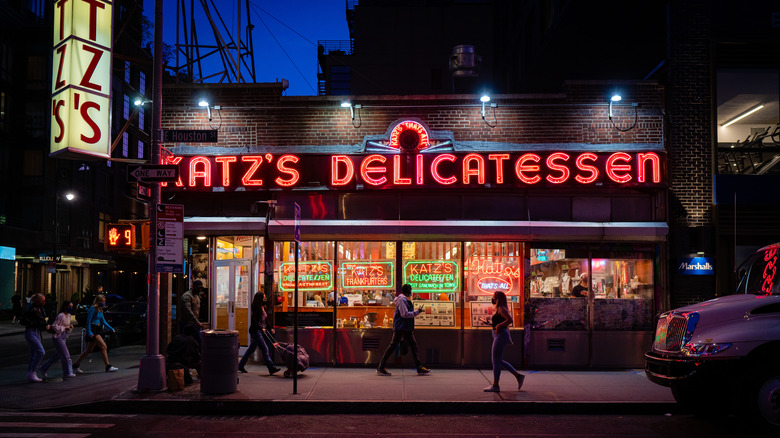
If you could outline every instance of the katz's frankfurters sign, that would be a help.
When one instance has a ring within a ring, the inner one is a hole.
[[[54,12],[52,94],[50,110],[51,120],[51,155],[75,158],[87,155],[100,158],[109,158],[111,141],[110,134],[112,48],[112,29],[113,17],[111,1],[93,0],[55,0],[53,4]]]
[[[603,187],[640,186],[652,187],[665,184],[666,167],[665,154],[654,151],[609,152],[535,151],[531,152],[477,153],[405,153],[357,155],[285,154],[262,153],[244,155],[196,156],[169,156],[164,164],[178,164],[180,176],[179,181],[162,186],[191,190],[260,190],[328,186],[333,189],[362,189],[474,187],[508,188],[512,187],[597,186]]]

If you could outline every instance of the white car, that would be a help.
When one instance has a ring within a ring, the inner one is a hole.
[[[745,271],[735,294],[665,312],[658,319],[652,351],[646,353],[646,374],[651,381],[671,388],[675,400],[698,414],[720,415],[727,412],[736,413],[770,430],[780,432],[780,276],[777,271],[780,242],[760,249],[743,264]]]

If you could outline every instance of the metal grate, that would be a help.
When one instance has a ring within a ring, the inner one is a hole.
[[[362,340],[362,350],[364,351],[375,350],[379,350],[379,338],[377,337],[363,337]]]
[[[547,340],[547,351],[555,351],[566,352],[566,340],[563,338],[552,338]]]
[[[687,328],[687,318],[680,316],[672,316],[671,318],[665,317],[659,318],[656,330],[655,342],[653,346],[654,350],[669,352],[680,352]]]

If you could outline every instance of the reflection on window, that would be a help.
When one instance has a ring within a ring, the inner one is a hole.
[[[491,300],[496,291],[504,292],[507,296],[508,302],[513,315],[514,322],[513,327],[522,327],[522,305],[518,304],[523,302],[524,280],[522,258],[522,244],[518,242],[464,242],[465,258],[464,274],[465,282],[464,289],[466,305],[465,327],[489,327],[485,319],[489,320],[493,313],[493,307]]]
[[[459,326],[459,318],[456,319],[456,304],[459,304],[461,287],[461,242],[404,242],[402,250],[402,273],[403,283],[411,284],[412,290],[412,298],[415,306],[424,305],[424,313],[418,316],[415,322],[416,326],[454,327]]]
[[[618,259],[593,259],[593,276],[591,285],[596,299],[651,299],[653,290],[653,265],[652,260]]]

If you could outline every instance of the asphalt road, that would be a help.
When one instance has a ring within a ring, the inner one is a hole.
[[[29,357],[29,349],[23,334],[13,334],[0,337],[0,357],[2,357],[3,365],[8,366],[27,364]],[[75,359],[81,353],[81,331],[77,326],[69,336],[67,344],[72,358]],[[46,332],[42,332],[43,346],[47,353],[45,358],[47,359],[54,351],[53,343],[50,335]],[[109,342],[109,352],[112,346],[116,346],[115,342]]]
[[[757,437],[762,435],[746,432],[738,421],[731,417],[709,421],[690,416],[605,416],[601,415],[529,416],[452,416],[346,415],[320,416],[316,415],[274,416],[187,416],[78,414],[62,413],[0,412],[0,429],[3,436],[56,436],[61,438],[90,437],[120,438],[125,437],[252,437],[263,436],[286,437],[382,437],[386,436],[442,438],[489,437],[539,437],[550,438],[565,437],[688,438],[705,437],[712,438],[749,436]]]

